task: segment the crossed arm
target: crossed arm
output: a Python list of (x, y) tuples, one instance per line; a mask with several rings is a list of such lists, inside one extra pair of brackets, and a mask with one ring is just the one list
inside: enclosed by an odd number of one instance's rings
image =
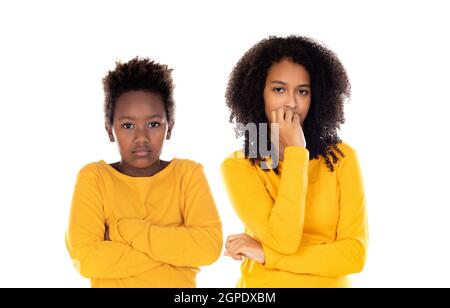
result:
[(109, 228), (105, 223), (101, 197), (95, 177), (85, 174), (79, 174), (74, 194), (68, 230), (66, 234), (66, 241), (67, 247), (76, 267), (83, 276), (90, 278), (127, 278), (146, 271), (165, 263), (177, 266), (190, 266), (195, 267), (212, 263), (219, 257), (222, 244), (222, 237), (221, 224), (206, 180), (200, 166), (193, 172), (186, 189), (186, 207), (184, 213), (184, 226), (161, 226), (153, 225), (148, 221), (141, 219), (124, 219), (111, 222)]
[[(233, 257), (236, 261), (246, 257), (264, 265), (268, 268), (283, 270), (301, 274), (312, 274), (332, 277), (336, 277), (361, 271), (365, 263), (367, 242), (367, 219), (363, 186), (358, 161), (354, 153), (349, 153), (339, 170), (334, 171), (339, 173), (340, 196), (339, 200), (340, 216), (337, 228), (337, 235), (335, 241), (316, 245), (303, 245), (300, 241), (295, 251), (281, 251), (267, 238), (258, 234), (258, 230), (252, 226), (256, 223), (252, 221), (259, 214), (247, 215), (240, 215), (241, 219), (249, 230), (255, 235), (254, 237), (244, 234), (233, 235), (227, 238), (225, 255)], [(233, 199), (238, 213), (246, 213), (241, 207), (251, 208), (253, 212), (262, 211), (263, 207), (251, 207), (248, 201), (237, 192), (236, 184), (228, 183), (230, 193), (235, 195)], [(240, 185), (246, 180), (244, 171), (235, 176), (240, 178)], [(291, 217), (296, 213), (292, 212), (285, 212), (286, 218)], [(252, 179), (247, 176), (247, 180), (252, 181), (253, 185), (258, 185), (256, 179)], [(270, 217), (271, 213), (267, 212), (263, 217)], [(276, 200), (272, 211), (276, 208), (278, 200)], [(299, 189), (299, 185), (293, 185), (294, 189)], [(293, 232), (292, 237), (301, 236)], [(304, 206), (299, 201), (299, 207)], [(281, 228), (286, 226), (273, 226)]]

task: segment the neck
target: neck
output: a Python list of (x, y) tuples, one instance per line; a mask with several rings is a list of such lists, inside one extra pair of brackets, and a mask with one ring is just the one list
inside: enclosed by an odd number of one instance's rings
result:
[(136, 177), (147, 177), (152, 176), (161, 171), (165, 166), (165, 162), (164, 162), (159, 159), (158, 160), (148, 167), (144, 168), (138, 168), (131, 165), (125, 161), (123, 160), (115, 164), (114, 164), (116, 169), (122, 173), (129, 176)]

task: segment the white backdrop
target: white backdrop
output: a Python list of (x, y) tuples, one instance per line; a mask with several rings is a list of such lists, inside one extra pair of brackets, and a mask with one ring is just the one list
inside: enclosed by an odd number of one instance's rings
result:
[[(148, 56), (174, 68), (175, 96), (177, 105), (176, 124), (172, 140), (165, 145), (163, 158), (189, 158), (203, 163), (223, 221), (225, 234), (242, 232), (242, 226), (232, 210), (224, 191), (219, 172), (221, 160), (240, 145), (234, 138), (224, 101), (224, 93), (228, 76), (235, 63), (251, 45), (269, 35), (307, 35), (324, 42), (336, 52), (347, 69), (352, 83), (353, 96), (346, 108), (346, 123), (341, 132), (342, 138), (358, 150), (367, 193), (370, 229), (369, 255), (364, 272), (352, 277), (354, 287), (415, 287), (450, 286), (449, 246), (450, 224), (448, 121), (450, 55), (448, 9), (445, 1), (214, 1), (0, 1), (0, 114), (2, 119), (0, 161), (0, 287), (84, 287), (90, 284), (74, 270), (64, 244), (64, 237), (76, 173), (86, 163), (102, 159), (111, 162), (119, 160), (117, 148), (109, 142), (103, 127), (103, 96), (101, 79), (117, 60), (126, 61), (135, 56)], [(239, 275), (239, 263), (222, 256), (214, 265), (203, 268), (198, 277), (198, 287), (233, 287)]]

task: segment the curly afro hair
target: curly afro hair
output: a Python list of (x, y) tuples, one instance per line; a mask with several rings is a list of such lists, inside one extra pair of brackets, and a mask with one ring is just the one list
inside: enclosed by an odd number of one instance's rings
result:
[(168, 66), (157, 63), (147, 58), (140, 58), (136, 57), (126, 63), (116, 62), (116, 66), (114, 70), (107, 73), (103, 80), (103, 84), (105, 96), (105, 100), (104, 107), (106, 124), (112, 126), (113, 122), (115, 106), (119, 97), (126, 92), (139, 90), (151, 92), (161, 96), (165, 109), (168, 122), (171, 127), (174, 123), (174, 113), (175, 105), (173, 97), (173, 91), (174, 87), (171, 74), (172, 70)]
[[(310, 160), (322, 156), (328, 169), (333, 173), (335, 164), (339, 159), (338, 154), (344, 158), (344, 153), (336, 145), (341, 142), (337, 132), (344, 121), (344, 100), (350, 97), (351, 86), (345, 69), (334, 53), (323, 45), (310, 38), (299, 36), (278, 37), (270, 36), (253, 46), (238, 62), (231, 73), (225, 96), (227, 105), (231, 111), (230, 122), (235, 124), (236, 137), (244, 137), (244, 154), (254, 165), (264, 160), (258, 149), (256, 158), (249, 158), (249, 149), (250, 145), (249, 136), (242, 127), (250, 123), (268, 123), (264, 110), (263, 92), (268, 72), (272, 65), (284, 59), (288, 59), (303, 66), (309, 72), (311, 80), (311, 105), (303, 127), (307, 148), (310, 153)], [(267, 135), (267, 144), (270, 144), (270, 135)]]

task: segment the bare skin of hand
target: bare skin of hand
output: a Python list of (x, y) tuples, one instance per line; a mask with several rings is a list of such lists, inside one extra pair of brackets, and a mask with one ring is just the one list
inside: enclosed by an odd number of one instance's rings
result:
[(226, 250), (224, 254), (225, 256), (229, 256), (236, 260), (242, 261), (243, 257), (253, 260), (264, 265), (265, 261), (265, 255), (262, 247), (260, 243), (248, 235), (246, 234), (237, 234), (228, 236), (225, 246)]
[(301, 124), (300, 114), (295, 113), (290, 109), (280, 108), (272, 111), (270, 120), (272, 124), (279, 124), (279, 142), (280, 158), (283, 154), (284, 148), (290, 146), (295, 146), (306, 147), (306, 142)]
[(104, 241), (111, 241), (109, 234), (109, 228), (107, 225), (106, 228), (104, 237)]

